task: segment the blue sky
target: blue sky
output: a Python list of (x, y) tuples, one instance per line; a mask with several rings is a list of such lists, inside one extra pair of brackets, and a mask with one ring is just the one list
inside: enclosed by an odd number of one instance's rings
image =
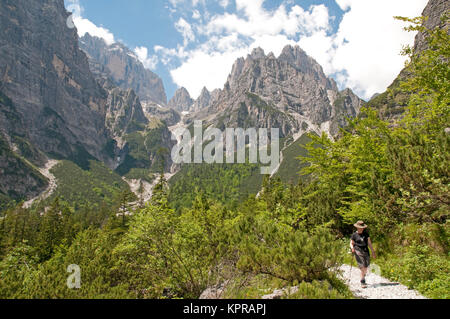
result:
[(413, 44), (414, 35), (403, 31), (404, 24), (393, 19), (394, 15), (419, 16), (428, 1), (424, 0), (240, 0), (79, 0), (66, 0), (66, 7), (75, 13), (74, 21), (81, 36), (86, 32), (102, 37), (109, 43), (119, 41), (133, 49), (144, 65), (162, 77), (169, 99), (178, 87), (185, 86), (195, 99), (205, 85), (209, 89), (222, 88), (236, 58), (247, 55), (254, 47), (261, 46), (267, 53), (271, 51), (278, 55), (286, 44), (298, 44), (324, 67), (325, 73), (335, 79), (341, 88), (350, 87), (360, 96), (367, 99), (375, 93), (384, 91), (403, 67), (404, 58), (399, 55), (402, 45)]

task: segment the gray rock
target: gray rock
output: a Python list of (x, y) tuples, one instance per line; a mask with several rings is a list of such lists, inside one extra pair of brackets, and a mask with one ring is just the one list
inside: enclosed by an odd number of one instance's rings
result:
[(280, 127), (282, 136), (291, 135), (299, 131), (305, 121), (310, 122), (318, 127), (326, 122), (330, 122), (329, 126), (332, 134), (337, 134), (339, 126), (346, 125), (345, 117), (357, 116), (362, 102), (349, 88), (340, 93), (334, 80), (327, 78), (320, 65), (297, 46), (286, 46), (278, 58), (271, 53), (266, 56), (261, 48), (255, 49), (246, 59), (240, 58), (236, 60), (223, 90), (217, 92), (218, 98), (210, 100), (209, 108), (191, 116), (197, 118), (204, 118), (219, 127)]
[(189, 93), (184, 87), (182, 87), (177, 90), (172, 98), (168, 103), (168, 106), (180, 112), (189, 111), (190, 111), (191, 107), (194, 102)]
[(146, 101), (158, 103), (162, 105), (166, 105), (167, 99), (163, 83), (161, 79), (153, 72), (145, 68), (133, 52), (121, 43), (115, 43), (111, 45), (107, 45), (103, 39), (96, 37), (92, 37), (88, 33), (80, 39), (80, 48), (86, 52), (89, 58), (99, 63), (105, 67), (108, 72), (110, 77), (115, 85), (123, 89), (133, 89), (139, 97), (141, 101)]
[(179, 112), (173, 109), (166, 107), (164, 107), (158, 104), (150, 102), (144, 102), (142, 103), (144, 112), (148, 118), (155, 117), (165, 122), (167, 126), (172, 126), (176, 124), (181, 121), (181, 116)]
[(190, 107), (190, 111), (198, 111), (209, 106), (211, 101), (211, 95), (209, 91), (208, 91), (206, 87), (204, 87), (200, 95), (197, 100), (195, 100), (191, 108)]
[(11, 99), (18, 113), (21, 117), (24, 128), (28, 133), (30, 143), (45, 153), (64, 158), (76, 159), (93, 157), (112, 165), (113, 153), (105, 151), (110, 139), (108, 131), (105, 127), (106, 103), (105, 93), (98, 84), (90, 71), (86, 55), (79, 49), (77, 31), (67, 27), (67, 20), (70, 15), (66, 12), (63, 0), (23, 1), (6, 0), (0, 2), (0, 65), (1, 91)]
[[(424, 9), (422, 16), (428, 17), (425, 22), (424, 26), (429, 29), (433, 29), (437, 27), (443, 28), (449, 26), (448, 23), (446, 24), (441, 21), (441, 18), (444, 13), (450, 11), (450, 2), (447, 0), (430, 0)], [(414, 49), (417, 53), (427, 49), (428, 45), (427, 46), (426, 35), (420, 31), (416, 36), (415, 40)]]

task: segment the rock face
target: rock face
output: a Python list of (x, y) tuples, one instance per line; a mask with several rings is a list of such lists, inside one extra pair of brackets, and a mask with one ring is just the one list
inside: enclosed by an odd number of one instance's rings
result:
[[(387, 91), (371, 99), (368, 103), (369, 106), (377, 108), (380, 112), (381, 116), (395, 125), (395, 122), (402, 118), (406, 106), (409, 100), (409, 95), (400, 90), (400, 83), (408, 78), (410, 75), (406, 67), (400, 73), (398, 76), (389, 87)], [(430, 0), (422, 13), (423, 16), (428, 18), (424, 25), (427, 29), (433, 29), (437, 27), (444, 28), (445, 26), (449, 27), (449, 25), (442, 23), (441, 18), (446, 12), (450, 13), (450, 2), (446, 0)], [(413, 48), (415, 53), (419, 54), (428, 47), (425, 35), (420, 31), (416, 36)]]
[(256, 49), (245, 59), (240, 57), (234, 64), (223, 90), (217, 92), (218, 96), (203, 113), (203, 117), (220, 127), (280, 127), (282, 137), (294, 134), (306, 127), (329, 130), (332, 135), (338, 133), (338, 127), (345, 124), (345, 117), (357, 116), (362, 102), (349, 88), (340, 93), (334, 80), (327, 78), (320, 65), (299, 47), (286, 46), (278, 58), (271, 53), (267, 56), (261, 48)]
[(182, 87), (177, 90), (172, 98), (168, 103), (168, 106), (180, 112), (189, 112), (191, 109), (191, 107), (194, 102), (189, 93), (184, 87)]
[(121, 43), (115, 43), (111, 45), (107, 45), (103, 39), (96, 37), (92, 37), (88, 33), (80, 39), (80, 46), (88, 55), (92, 59), (104, 66), (108, 72), (114, 84), (124, 89), (133, 89), (142, 101), (154, 102), (162, 105), (166, 105), (167, 101), (165, 90), (162, 80), (154, 73), (144, 67), (135, 54)]
[(204, 108), (208, 107), (211, 101), (211, 95), (209, 91), (208, 91), (206, 87), (204, 87), (200, 95), (196, 101), (195, 99), (195, 101), (191, 108), (191, 111), (198, 111)]
[[(450, 2), (447, 0), (430, 0), (424, 10), (421, 16), (428, 17), (428, 18), (424, 25), (426, 28), (431, 29), (438, 27), (442, 28), (449, 25), (442, 22), (441, 19), (442, 16), (445, 12), (450, 13)], [(425, 35), (420, 31), (416, 36), (415, 40), (414, 49), (415, 52), (421, 52), (427, 48), (427, 44)]]
[(90, 58), (89, 65), (91, 70), (97, 81), (102, 87), (107, 94), (106, 113), (105, 124), (107, 128), (120, 145), (122, 136), (139, 130), (143, 130), (148, 123), (148, 120), (145, 115), (139, 98), (132, 88), (122, 89), (117, 87), (112, 79), (109, 71), (106, 67), (91, 59)]
[[(117, 87), (112, 77), (111, 72), (107, 66), (90, 57), (89, 62), (90, 68), (97, 81), (107, 93), (106, 113), (105, 124), (120, 150), (115, 159), (114, 168), (119, 174), (126, 175), (134, 168), (136, 168), (160, 170), (161, 161), (163, 160), (165, 169), (170, 169), (172, 162), (170, 157), (160, 158), (159, 154), (161, 147), (170, 150), (174, 143), (171, 139), (171, 135), (166, 122), (160, 120), (165, 119), (169, 122), (172, 118), (181, 117), (173, 110), (168, 110), (156, 102), (146, 101), (142, 103), (132, 88), (128, 88), (124, 89)], [(173, 116), (170, 111), (175, 113)], [(164, 113), (165, 109), (168, 114)]]
[(1, 91), (11, 100), (20, 116), (31, 143), (45, 153), (58, 157), (75, 159), (90, 156), (111, 164), (112, 155), (105, 150), (109, 140), (109, 136), (104, 124), (106, 111), (106, 96), (90, 72), (86, 55), (78, 48), (78, 38), (76, 30), (68, 28), (66, 23), (68, 16), (62, 0), (27, 1), (23, 0), (6, 0), (0, 2), (0, 67)]
[(173, 109), (166, 107), (164, 107), (158, 104), (151, 102), (142, 102), (142, 104), (144, 112), (148, 118), (151, 117), (155, 117), (165, 122), (167, 126), (172, 126), (180, 122), (181, 118), (179, 112)]
[(130, 89), (124, 90), (118, 88), (114, 88), (109, 91), (108, 100), (108, 111), (106, 119), (106, 125), (109, 130), (115, 134), (119, 135), (135, 132), (144, 129), (148, 122), (148, 120), (145, 116), (139, 100), (134, 91)]
[(11, 100), (0, 91), (0, 210), (9, 200), (14, 200), (18, 201), (26, 199), (26, 195), (35, 196), (45, 189), (48, 183), (45, 177), (40, 174), (31, 163), (38, 165), (43, 164), (45, 157), (29, 143), (29, 136), (23, 126), (23, 120), (21, 116), (17, 111)]
[[(80, 48), (76, 29), (68, 27), (67, 20), (69, 16), (65, 9), (63, 0), (5, 0), (0, 2), (0, 120), (0, 204), (11, 199), (21, 200), (34, 197), (47, 188), (48, 181), (35, 167), (44, 165), (49, 157), (71, 160), (83, 168), (88, 168), (90, 159), (100, 160), (113, 169), (121, 167), (123, 174), (134, 168), (146, 168), (159, 166), (158, 151), (163, 146), (170, 147), (173, 143), (167, 126), (155, 119), (151, 122), (144, 114), (140, 99), (131, 86), (137, 85), (137, 90), (145, 95), (149, 87), (158, 87), (148, 95), (165, 104), (165, 95), (161, 80), (145, 69), (122, 45), (108, 47), (113, 53), (109, 56), (105, 54), (103, 64), (88, 58)], [(166, 159), (164, 167), (171, 167), (170, 159)], [(125, 88), (117, 88), (116, 81)]]

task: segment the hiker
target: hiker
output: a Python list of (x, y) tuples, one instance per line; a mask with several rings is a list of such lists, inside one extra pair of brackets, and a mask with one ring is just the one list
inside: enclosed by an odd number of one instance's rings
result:
[(377, 258), (374, 250), (372, 244), (369, 234), (366, 230), (367, 226), (363, 221), (359, 221), (353, 225), (357, 228), (357, 231), (352, 234), (350, 246), (352, 250), (352, 254), (354, 254), (358, 265), (361, 271), (361, 285), (364, 289), (367, 287), (365, 279), (370, 263), (370, 258), (369, 247), (372, 252), (373, 259)]

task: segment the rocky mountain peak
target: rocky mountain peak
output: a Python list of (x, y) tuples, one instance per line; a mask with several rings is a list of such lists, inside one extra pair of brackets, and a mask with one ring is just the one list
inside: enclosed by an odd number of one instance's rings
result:
[(125, 89), (133, 89), (142, 101), (154, 102), (162, 105), (166, 105), (167, 99), (163, 83), (161, 79), (154, 73), (150, 70), (146, 69), (143, 64), (139, 60), (134, 52), (121, 43), (117, 42), (111, 45), (106, 44), (104, 40), (86, 33), (80, 40), (80, 46), (82, 50), (86, 52), (90, 59), (104, 66), (115, 85)]
[[(292, 66), (296, 68), (300, 72), (306, 74), (312, 74), (317, 75), (323, 80), (325, 76), (323, 70), (322, 66), (297, 45), (294, 46), (288, 45), (283, 48), (282, 52), (278, 58), (278, 60), (287, 62)], [(337, 89), (334, 86), (333, 89)], [(328, 83), (331, 85), (333, 83)]]
[(200, 98), (205, 97), (209, 97), (210, 95), (210, 94), (209, 90), (205, 87), (204, 86), (199, 97)]
[(276, 58), (273, 52), (270, 52), (267, 56), (268, 59), (276, 59)]
[(204, 87), (200, 95), (191, 108), (191, 111), (196, 112), (208, 107), (208, 106), (216, 100), (218, 95), (219, 90), (214, 90), (213, 92), (209, 92), (209, 90), (205, 87)]
[(254, 48), (251, 53), (248, 57), (249, 58), (256, 60), (257, 59), (261, 59), (266, 57), (265, 53), (263, 49), (259, 47), (255, 48)]
[(305, 127), (316, 127), (316, 131), (320, 131), (322, 126), (332, 134), (337, 134), (339, 126), (345, 125), (345, 116), (355, 116), (359, 111), (362, 102), (351, 90), (339, 91), (335, 82), (326, 76), (321, 66), (303, 50), (298, 46), (287, 45), (277, 59), (272, 52), (266, 55), (261, 48), (256, 48), (245, 58), (240, 58), (236, 60), (223, 90), (218, 92), (218, 98), (212, 101), (207, 111), (199, 114), (213, 120), (213, 124), (230, 127), (250, 125), (257, 127), (280, 127), (282, 136), (293, 134)]
[(172, 98), (168, 103), (169, 107), (181, 112), (185, 111), (189, 111), (193, 103), (194, 102), (186, 88), (182, 87), (178, 89), (177, 90)]

